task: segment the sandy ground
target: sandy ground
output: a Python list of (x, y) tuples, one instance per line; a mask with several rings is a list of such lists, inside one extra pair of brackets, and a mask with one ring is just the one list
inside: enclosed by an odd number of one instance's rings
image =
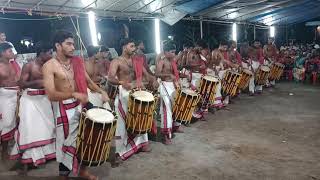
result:
[[(171, 179), (178, 180), (205, 180), (209, 179), (244, 180), (320, 180), (320, 86), (303, 85), (292, 83), (282, 83), (275, 88), (265, 90), (263, 95), (252, 97), (243, 95), (236, 99), (234, 104), (229, 105), (232, 111), (222, 110), (207, 116), (207, 122), (196, 122), (189, 127), (185, 127), (185, 133), (176, 135), (171, 146), (166, 146), (159, 142), (151, 141), (153, 150), (151, 153), (140, 153), (135, 155), (116, 168), (111, 168), (109, 162), (100, 167), (91, 170), (103, 180), (141, 180), (146, 179), (167, 180)], [(27, 177), (18, 176), (15, 171), (8, 171), (4, 166), (2, 161), (0, 179), (38, 180), (42, 179), (46, 180), (57, 179), (57, 162), (52, 162), (43, 167), (36, 169), (30, 170)], [(290, 97), (289, 93), (294, 93)]]

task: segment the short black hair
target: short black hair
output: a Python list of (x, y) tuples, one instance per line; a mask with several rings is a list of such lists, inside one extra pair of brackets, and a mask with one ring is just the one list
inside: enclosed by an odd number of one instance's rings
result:
[(13, 46), (6, 42), (2, 43), (0, 45), (0, 57), (2, 53), (7, 50), (13, 48)]
[(183, 48), (189, 48), (193, 46), (192, 44), (193, 43), (187, 42), (183, 44)]
[(37, 42), (35, 46), (36, 51), (36, 55), (38, 56), (42, 53), (45, 53), (51, 50), (52, 48), (49, 43), (39, 42)]
[(5, 34), (5, 32), (1, 31), (0, 30), (0, 34)]
[(99, 51), (100, 52), (105, 52), (109, 51), (109, 48), (106, 46), (100, 46)]
[(96, 46), (90, 45), (87, 47), (87, 53), (88, 57), (92, 57), (96, 54), (98, 53), (100, 48)]
[(141, 40), (138, 40), (134, 43), (137, 45), (142, 44), (140, 43), (145, 43)]
[(202, 39), (199, 39), (196, 43), (196, 45), (204, 49), (209, 47), (208, 46), (208, 45), (206, 41)]
[(164, 41), (163, 46), (163, 50), (166, 52), (173, 50), (176, 50), (176, 46), (175, 42), (171, 40), (166, 40), (168, 41)]
[(125, 38), (121, 40), (120, 41), (120, 49), (124, 48), (122, 47), (130, 43), (134, 43), (134, 40), (129, 38)]
[(220, 45), (225, 46), (225, 45), (228, 46), (228, 41), (224, 40), (222, 40), (221, 42), (220, 40)]
[(54, 36), (53, 41), (53, 47), (55, 51), (56, 49), (55, 44), (57, 43), (62, 44), (66, 39), (70, 38), (74, 38), (73, 34), (71, 32), (60, 30), (62, 31), (57, 31)]

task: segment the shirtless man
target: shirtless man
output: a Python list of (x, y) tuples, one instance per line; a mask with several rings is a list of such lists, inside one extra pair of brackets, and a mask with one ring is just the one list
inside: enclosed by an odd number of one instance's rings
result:
[(119, 92), (116, 98), (115, 103), (115, 109), (119, 117), (117, 122), (116, 137), (116, 151), (122, 160), (126, 160), (131, 156), (139, 151), (147, 152), (151, 151), (148, 141), (148, 137), (147, 133), (143, 134), (132, 134), (127, 132), (125, 123), (126, 113), (128, 112), (128, 108), (129, 92), (134, 88), (138, 86), (143, 86), (142, 81), (142, 76), (145, 76), (148, 81), (153, 87), (154, 89), (158, 89), (158, 83), (156, 79), (148, 74), (146, 70), (143, 65), (143, 61), (134, 61), (133, 56), (136, 49), (134, 41), (130, 39), (123, 39), (120, 43), (122, 50), (122, 55), (116, 59), (112, 61), (109, 72), (108, 77), (109, 82), (115, 85), (119, 85)]
[(145, 46), (143, 41), (141, 40), (139, 40), (135, 43), (137, 47), (135, 53), (136, 56), (142, 56), (144, 60), (144, 67), (150, 75), (154, 75), (154, 74), (151, 70), (148, 63), (147, 59), (145, 55)]
[[(277, 62), (278, 52), (278, 51), (274, 43), (274, 38), (269, 37), (268, 40), (268, 44), (264, 45), (263, 49), (263, 53), (265, 57), (266, 61), (265, 60), (265, 64), (270, 66), (273, 63)], [(267, 82), (267, 87), (274, 86), (275, 84), (275, 80), (273, 80), (269, 82), (269, 79)]]
[[(240, 66), (238, 65), (233, 63), (228, 59), (228, 53), (226, 57), (226, 55), (228, 48), (228, 42), (226, 41), (221, 41), (219, 46), (220, 47), (212, 51), (211, 56), (212, 54), (209, 64), (208, 62), (208, 67), (213, 69), (214, 72), (217, 77), (218, 75), (221, 80), (222, 80), (227, 69), (233, 68), (236, 69)], [(229, 104), (229, 96), (225, 97), (223, 102), (222, 103), (221, 85), (221, 81), (216, 88), (215, 101), (213, 105), (214, 108), (220, 109), (224, 107), (228, 104)]]
[(2, 159), (7, 161), (8, 157), (8, 141), (12, 140), (16, 129), (16, 115), (17, 101), (17, 97), (19, 90), (18, 83), (19, 77), (9, 61), (14, 58), (14, 55), (11, 44), (5, 42), (0, 44), (0, 103), (1, 101), (0, 108), (0, 139), (2, 146)]
[[(75, 175), (78, 169), (79, 164), (76, 155), (76, 140), (79, 124), (80, 114), (82, 110), (82, 106), (84, 106), (88, 103), (87, 88), (93, 91), (101, 93), (104, 98), (108, 99), (107, 95), (92, 81), (87, 73), (86, 73), (83, 60), (73, 55), (75, 49), (74, 45), (74, 41), (72, 33), (64, 31), (60, 31), (56, 33), (53, 41), (55, 49), (57, 53), (56, 57), (51, 59), (43, 65), (44, 86), (49, 98), (52, 102), (54, 114), (57, 122), (56, 129), (56, 156), (59, 163), (59, 174), (61, 179), (68, 179), (68, 175), (72, 170)], [(81, 165), (79, 175), (86, 179), (95, 180), (98, 178), (90, 174), (85, 167)]]
[(240, 54), (237, 50), (237, 42), (232, 40), (230, 43), (230, 47), (228, 51), (229, 56), (229, 60), (234, 64), (239, 64), (237, 65), (242, 66), (242, 59)]
[(206, 73), (206, 59), (202, 56), (201, 58), (201, 49), (199, 48), (194, 48), (194, 49), (189, 51), (187, 57), (187, 67), (190, 71), (191, 81), (191, 89), (195, 90), (198, 86), (200, 82), (201, 76)]
[[(88, 58), (85, 62), (85, 64), (86, 70), (90, 78), (93, 82), (99, 86), (101, 85), (102, 81), (106, 81), (106, 77), (108, 72), (109, 66), (109, 62), (104, 59), (106, 47), (98, 46), (97, 47), (93, 46), (88, 46), (87, 50)], [(95, 92), (88, 89), (88, 96), (89, 102), (90, 102), (95, 106), (100, 107), (104, 107), (108, 109), (111, 109), (108, 103), (104, 103), (107, 101), (102, 99), (103, 98), (101, 93), (99, 92)]]
[(16, 136), (16, 142), (11, 154), (12, 159), (16, 159), (21, 161), (21, 163), (25, 165), (23, 173), (27, 173), (27, 164), (32, 164), (35, 166), (42, 164), (49, 160), (56, 158), (55, 151), (55, 124), (51, 104), (45, 92), (43, 85), (42, 65), (52, 58), (52, 48), (51, 46), (38, 43), (36, 46), (37, 57), (35, 60), (28, 63), (23, 66), (20, 82), (21, 89), (24, 89), (23, 93), (20, 99), (20, 104), (19, 113), (20, 121), (18, 128), (19, 136)]
[[(251, 64), (253, 72), (256, 73), (259, 67), (264, 64), (264, 61), (263, 50), (262, 50), (260, 41), (256, 40), (254, 40), (252, 45), (253, 46), (249, 48), (249, 55), (251, 59), (252, 64)], [(255, 85), (253, 94), (254, 93), (261, 94), (262, 92), (262, 85)]]
[(172, 133), (176, 132), (177, 133), (182, 133), (181, 127), (181, 123), (173, 122), (173, 116), (172, 116), (174, 97), (177, 88), (180, 88), (179, 79), (179, 72), (177, 68), (177, 63), (175, 58), (176, 46), (173, 41), (166, 41), (163, 45), (164, 52), (158, 55), (159, 57), (157, 62), (156, 71), (156, 76), (162, 79), (160, 86), (160, 90), (161, 104), (160, 108), (161, 120), (161, 132), (164, 136), (163, 143), (167, 145), (171, 144)]

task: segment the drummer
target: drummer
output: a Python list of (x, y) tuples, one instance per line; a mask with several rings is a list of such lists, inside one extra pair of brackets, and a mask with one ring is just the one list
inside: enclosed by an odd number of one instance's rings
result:
[[(268, 39), (268, 43), (263, 47), (263, 51), (265, 58), (266, 62), (265, 60), (265, 65), (271, 66), (270, 65), (273, 63), (277, 62), (278, 52), (276, 45), (274, 43), (274, 38), (270, 37)], [(275, 86), (275, 80), (273, 80), (269, 82), (269, 80), (267, 83), (267, 87), (271, 86)]]
[(79, 163), (77, 159), (76, 150), (76, 140), (79, 124), (79, 120), (82, 109), (88, 102), (87, 88), (96, 92), (101, 92), (104, 98), (108, 99), (107, 95), (92, 81), (87, 73), (86, 74), (84, 63), (82, 59), (73, 55), (75, 48), (73, 34), (65, 31), (58, 31), (54, 37), (53, 41), (56, 52), (56, 57), (49, 60), (43, 66), (44, 87), (48, 95), (49, 100), (53, 101), (52, 104), (54, 115), (56, 119), (56, 157), (59, 164), (59, 175), (61, 179), (67, 179), (71, 171), (76, 175), (80, 169), (79, 175), (85, 179), (92, 180), (96, 180), (97, 177), (89, 173), (87, 169), (81, 165), (79, 168)]
[[(244, 42), (241, 46), (240, 48), (240, 52), (242, 59), (242, 67), (247, 69), (253, 72), (252, 64), (252, 60), (249, 55), (249, 46), (248, 42)], [(248, 87), (249, 89), (249, 96), (254, 96), (255, 88), (254, 75), (250, 78)]]
[[(229, 61), (228, 46), (228, 42), (226, 41), (221, 41), (219, 46), (220, 47), (212, 51), (211, 56), (210, 62), (208, 65), (208, 67), (214, 70), (214, 75), (218, 76), (222, 80), (227, 69), (234, 68), (232, 69), (236, 69), (240, 66)], [(212, 106), (217, 109), (221, 109), (222, 108), (229, 104), (229, 96), (225, 96), (223, 100), (223, 98), (221, 92), (221, 81), (216, 88), (215, 101)]]
[(48, 99), (43, 86), (42, 65), (52, 58), (52, 46), (41, 43), (36, 43), (36, 50), (37, 56), (35, 60), (28, 63), (23, 66), (20, 81), (20, 88), (24, 90), (20, 100), (20, 106), (19, 110), (20, 120), (18, 127), (19, 136), (15, 136), (16, 143), (11, 153), (11, 159), (21, 160), (21, 163), (24, 164), (24, 173), (27, 173), (27, 164), (32, 164), (35, 166), (42, 164), (49, 160), (56, 158), (55, 139), (55, 126), (51, 103)]
[(140, 151), (145, 152), (150, 152), (151, 150), (148, 140), (148, 136), (147, 133), (143, 134), (132, 134), (127, 132), (125, 123), (126, 115), (128, 111), (128, 107), (129, 93), (133, 88), (142, 86), (142, 76), (145, 76), (149, 83), (155, 89), (157, 89), (159, 85), (157, 81), (154, 77), (149, 75), (143, 65), (143, 61), (133, 60), (133, 56), (136, 49), (134, 41), (130, 39), (126, 38), (126, 39), (121, 40), (120, 44), (122, 48), (122, 55), (111, 62), (110, 70), (108, 76), (109, 82), (115, 85), (119, 85), (119, 92), (116, 98), (115, 103), (115, 107), (116, 111), (119, 116), (117, 123), (116, 135), (116, 151), (122, 160), (126, 160), (127, 159), (134, 154)]
[[(89, 45), (87, 49), (88, 58), (85, 62), (85, 67), (88, 74), (92, 81), (100, 87), (100, 83), (104, 80), (105, 82), (105, 78), (107, 75), (108, 63), (105, 59), (104, 61), (104, 56), (106, 48), (101, 46), (93, 46)], [(95, 92), (88, 89), (88, 94), (89, 102), (91, 102), (94, 106), (101, 107), (106, 106), (106, 108), (111, 109), (108, 103), (105, 102), (109, 99), (102, 99), (104, 96), (99, 92)], [(106, 92), (103, 93), (106, 94)]]
[(19, 89), (18, 85), (19, 75), (12, 65), (9, 61), (14, 58), (14, 54), (12, 49), (13, 47), (8, 43), (5, 42), (0, 44), (0, 103), (1, 101), (0, 108), (0, 140), (2, 147), (2, 160), (6, 160), (9, 158), (8, 153), (8, 142), (13, 139), (14, 134), (16, 129), (17, 122), (16, 121), (16, 114), (15, 114), (17, 103), (17, 96)]
[(158, 55), (158, 61), (156, 67), (156, 76), (162, 80), (160, 86), (160, 91), (161, 103), (160, 107), (161, 121), (161, 133), (164, 135), (163, 142), (166, 146), (167, 145), (171, 144), (172, 133), (183, 133), (181, 127), (181, 123), (174, 122), (172, 116), (174, 96), (177, 88), (180, 88), (179, 73), (177, 67), (177, 63), (175, 59), (176, 46), (173, 41), (166, 41), (163, 45), (163, 50), (164, 52)]
[[(249, 48), (249, 55), (252, 61), (250, 62), (252, 63), (251, 66), (254, 74), (255, 73), (256, 73), (259, 67), (264, 64), (264, 58), (263, 51), (261, 47), (261, 44), (259, 40), (254, 40), (252, 45), (253, 46)], [(262, 92), (262, 85), (254, 85), (254, 92), (252, 93), (261, 94)]]
[(237, 42), (233, 40), (231, 40), (230, 43), (230, 48), (228, 49), (228, 53), (229, 59), (231, 62), (231, 63), (239, 65), (241, 68), (242, 64), (242, 58), (240, 54), (237, 50)]

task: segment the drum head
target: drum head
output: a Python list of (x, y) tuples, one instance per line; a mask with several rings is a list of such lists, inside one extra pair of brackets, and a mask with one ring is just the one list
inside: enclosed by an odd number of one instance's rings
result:
[(182, 92), (188, 95), (195, 96), (199, 95), (194, 91), (190, 89), (182, 89)]
[(213, 76), (208, 75), (204, 75), (206, 76), (202, 76), (204, 77), (202, 78), (212, 82), (217, 82), (220, 80), (218, 78)]
[(99, 123), (105, 124), (106, 123), (108, 124), (113, 122), (115, 119), (114, 115), (109, 111), (105, 109), (97, 108), (93, 108), (86, 111), (86, 113), (87, 118), (88, 118), (94, 122)]
[(243, 73), (244, 72), (247, 74), (252, 75), (253, 74), (250, 70), (246, 69), (243, 69)]
[(281, 63), (275, 63), (275, 65), (280, 67), (284, 67), (285, 66)]
[(261, 70), (266, 72), (270, 71), (270, 68), (267, 66), (262, 65), (261, 68)]
[(142, 90), (140, 91), (135, 91), (132, 95), (134, 98), (143, 102), (150, 102), (154, 101), (154, 97), (152, 93), (146, 91), (142, 91)]

